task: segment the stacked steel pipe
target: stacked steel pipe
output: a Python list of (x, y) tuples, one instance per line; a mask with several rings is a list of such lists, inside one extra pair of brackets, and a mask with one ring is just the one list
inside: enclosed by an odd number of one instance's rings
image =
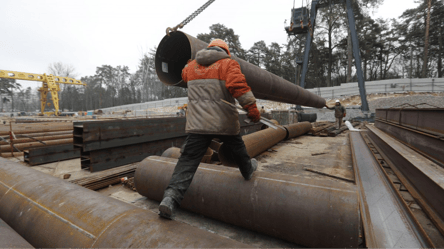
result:
[[(255, 172), (251, 180), (245, 182), (238, 169), (233, 168), (201, 163), (181, 204), (181, 208), (215, 219), (302, 245), (310, 247), (357, 247), (359, 243), (360, 216), (355, 184), (340, 181), (321, 181), (310, 178), (275, 174), (263, 172)], [(165, 190), (171, 178), (177, 159), (152, 156), (139, 163), (134, 179), (137, 191), (142, 195), (152, 200), (161, 201)]]
[(156, 214), (119, 201), (49, 175), (37, 171), (5, 159), (0, 158), (0, 217), (20, 235), (33, 246), (39, 248), (64, 248), (68, 247), (83, 248), (126, 248), (130, 247), (139, 248), (170, 247), (221, 247), (225, 248), (246, 247), (246, 245), (185, 224), (180, 222), (162, 219)]

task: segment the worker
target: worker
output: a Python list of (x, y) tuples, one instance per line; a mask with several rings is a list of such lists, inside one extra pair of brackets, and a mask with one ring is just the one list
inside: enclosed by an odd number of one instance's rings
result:
[(246, 112), (251, 121), (260, 122), (260, 114), (256, 105), (256, 100), (241, 71), (240, 65), (232, 59), (228, 45), (222, 39), (215, 39), (204, 49), (197, 52), (195, 61), (190, 59), (182, 71), (182, 78), (188, 87), (188, 104), (185, 130), (188, 135), (182, 147), (182, 152), (174, 170), (172, 177), (164, 193), (163, 199), (159, 207), (159, 215), (164, 218), (171, 219), (174, 211), (180, 204), (191, 183), (198, 166), (213, 138), (218, 138), (229, 148), (244, 179), (249, 181), (257, 167), (257, 161), (249, 157), (244, 143), (240, 134), (240, 126), (238, 112), (235, 108), (221, 101), (221, 99), (235, 104), (235, 97)]
[(179, 111), (180, 109), (179, 114), (182, 116), (186, 116), (187, 106), (187, 104), (183, 104), (185, 105), (178, 107)]
[(262, 114), (266, 113), (265, 108), (264, 110), (264, 106), (262, 106), (260, 112)]
[(340, 129), (340, 126), (341, 128), (343, 118), (346, 116), (346, 110), (341, 104), (339, 100), (336, 100), (335, 102), (335, 106), (330, 108), (326, 105), (324, 106), (331, 110), (335, 110), (336, 125), (336, 129)]

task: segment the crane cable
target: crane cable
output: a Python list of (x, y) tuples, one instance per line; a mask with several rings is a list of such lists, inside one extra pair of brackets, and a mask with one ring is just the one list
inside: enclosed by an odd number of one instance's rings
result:
[(293, 21), (294, 15), (295, 1), (296, 0), (294, 0), (293, 4), (293, 8), (291, 13), (291, 17), (289, 29), (290, 33), (293, 29), (293, 25), (294, 23)]
[(183, 21), (181, 23), (174, 27), (173, 28), (169, 27), (166, 30), (166, 34), (169, 36), (171, 32), (175, 32), (178, 30), (176, 29), (182, 28), (192, 20), (204, 10), (216, 0), (210, 0), (208, 1), (194, 12)]

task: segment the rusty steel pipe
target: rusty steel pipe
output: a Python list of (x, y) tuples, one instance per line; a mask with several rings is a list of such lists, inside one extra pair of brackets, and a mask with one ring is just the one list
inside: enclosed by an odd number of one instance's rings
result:
[[(49, 136), (33, 137), (34, 139), (28, 138), (21, 138), (15, 139), (13, 140), (14, 144), (15, 145), (24, 143), (37, 142), (35, 139), (42, 141), (44, 142), (52, 140), (57, 140), (61, 139), (72, 138), (73, 136), (72, 132), (71, 134), (57, 135)], [(8, 143), (4, 141), (0, 141), (0, 145), (8, 145)]]
[(16, 232), (2, 220), (0, 218), (0, 248), (35, 248), (24, 239)]
[[(242, 140), (243, 140), (247, 150), (248, 155), (252, 158), (258, 155), (286, 138), (287, 132), (281, 129), (276, 129), (269, 128), (242, 136)], [(225, 166), (238, 167), (231, 155), (231, 150), (226, 145), (222, 144), (219, 149), (218, 154), (220, 162)]]
[[(252, 179), (248, 181), (244, 180), (238, 169), (233, 168), (201, 163), (181, 204), (181, 208), (221, 221), (309, 247), (358, 247), (359, 241), (360, 218), (357, 191), (355, 184), (342, 181), (328, 180), (320, 180), (299, 176), (282, 175), (263, 172), (255, 172)], [(178, 159), (165, 158), (156, 156), (152, 156), (139, 163), (134, 178), (137, 191), (142, 195), (160, 202), (171, 177)]]
[[(170, 148), (169, 148), (162, 153), (161, 157), (173, 158), (178, 159), (181, 155), (181, 149), (177, 147), (172, 147)], [(213, 151), (211, 148), (208, 148), (206, 152), (201, 161), (202, 162), (206, 163), (210, 163), (214, 152)]]
[[(324, 107), (326, 103), (325, 99), (298, 86), (282, 78), (264, 70), (232, 55), (232, 59), (236, 60), (240, 65), (243, 73), (256, 98), (313, 107), (320, 108)], [(178, 31), (170, 34), (162, 39), (158, 46), (155, 59), (155, 65), (157, 74), (159, 78), (164, 84), (182, 87), (188, 87), (181, 79), (181, 72), (189, 59), (194, 59), (197, 52), (202, 49), (206, 48), (208, 44), (183, 32)]]
[(8, 152), (10, 153), (6, 152), (4, 152), (0, 154), (2, 156), (0, 157), (8, 158), (13, 157), (24, 156), (24, 152), (12, 152), (14, 153)]
[(287, 137), (284, 139), (289, 139), (297, 137), (305, 134), (309, 132), (312, 127), (311, 123), (309, 122), (301, 122), (299, 123), (292, 124), (288, 125), (285, 125), (284, 128), (286, 128), (288, 132), (287, 133)]
[[(47, 144), (43, 144), (39, 142), (32, 142), (16, 144), (14, 142), (14, 145), (17, 149), (22, 150), (26, 148), (31, 148), (47, 146), (52, 145), (57, 145), (73, 143), (73, 138), (70, 138), (66, 139), (61, 139), (57, 140), (43, 141)], [(10, 145), (1, 145), (0, 147), (0, 151), (5, 152), (8, 150), (10, 150)]]
[[(29, 133), (25, 134), (25, 135), (33, 137), (52, 136), (57, 135), (62, 135), (73, 134), (72, 128), (71, 130), (62, 131), (48, 132), (33, 133)], [(15, 135), (22, 135), (24, 134), (16, 133), (14, 132)]]
[(0, 217), (20, 235), (36, 248), (140, 248), (175, 247), (222, 247), (226, 248), (247, 247), (246, 245), (185, 224), (180, 222), (163, 219), (154, 213), (103, 195), (19, 164), (0, 158)]
[(181, 153), (180, 151), (181, 149), (177, 147), (171, 147), (169, 148), (162, 153), (161, 157), (165, 157), (178, 159), (180, 157)]
[[(30, 129), (26, 130), (14, 130), (14, 128), (11, 130), (13, 131), (15, 135), (22, 134), (40, 133), (57, 132), (62, 132), (71, 131), (71, 133), (73, 129), (72, 126), (70, 127), (46, 127), (44, 128), (40, 127), (34, 128), (36, 127), (31, 127)], [(9, 135), (9, 131), (0, 131), (0, 136), (5, 136)]]

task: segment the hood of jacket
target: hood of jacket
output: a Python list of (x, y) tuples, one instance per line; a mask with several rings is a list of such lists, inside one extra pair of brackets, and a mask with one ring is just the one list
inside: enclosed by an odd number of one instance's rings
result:
[(227, 58), (230, 58), (230, 56), (226, 53), (222, 51), (211, 50), (207, 49), (203, 49), (203, 50), (198, 51), (196, 55), (196, 62), (201, 65), (208, 66), (206, 65), (210, 65), (219, 60)]

